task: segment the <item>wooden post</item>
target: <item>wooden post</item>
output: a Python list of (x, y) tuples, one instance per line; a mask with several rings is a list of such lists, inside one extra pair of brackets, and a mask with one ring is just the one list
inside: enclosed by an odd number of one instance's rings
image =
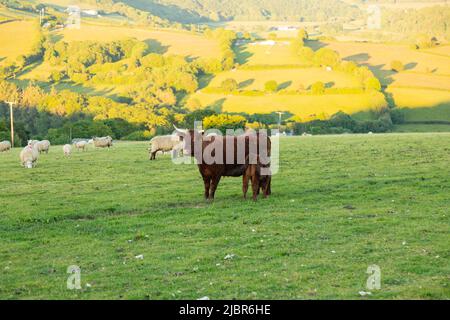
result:
[(13, 104), (15, 104), (15, 102), (12, 102), (8, 101), (5, 103), (8, 103), (10, 107), (10, 125), (11, 139), (11, 143), (13, 149), (14, 147), (14, 117), (13, 108)]
[(284, 113), (285, 112), (278, 112), (280, 111), (276, 112), (279, 116), (278, 125), (278, 134), (281, 134), (281, 118)]

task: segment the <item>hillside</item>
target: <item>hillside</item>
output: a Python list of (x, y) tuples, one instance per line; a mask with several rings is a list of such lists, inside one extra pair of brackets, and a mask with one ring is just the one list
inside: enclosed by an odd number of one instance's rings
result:
[[(3, 8), (2, 12), (15, 18), (0, 24), (0, 35), (6, 45), (0, 49), (0, 74), (4, 80), (0, 85), (0, 100), (17, 99), (46, 118), (46, 113), (63, 118), (52, 138), (61, 141), (68, 138), (69, 123), (77, 120), (77, 113), (100, 122), (116, 117), (131, 124), (126, 131), (117, 133), (117, 138), (123, 138), (136, 131), (133, 137), (145, 138), (157, 133), (170, 132), (172, 123), (187, 127), (196, 119), (223, 113), (244, 117), (244, 122), (253, 127), (278, 127), (277, 111), (284, 111), (282, 128), (298, 134), (309, 131), (318, 133), (371, 132), (411, 129), (411, 125), (429, 125), (431, 131), (438, 127), (439, 131), (450, 122), (450, 46), (444, 42), (429, 39), (430, 45), (420, 47), (402, 42), (339, 41), (322, 33), (319, 22), (285, 22), (268, 20), (260, 21), (226, 21), (199, 26), (175, 25), (171, 23), (165, 27), (149, 24), (148, 15), (144, 21), (131, 18), (142, 9), (125, 14), (121, 11), (125, 5), (102, 1), (101, 8), (115, 8), (97, 16), (82, 16), (80, 29), (64, 27), (64, 6), (68, 3), (61, 0), (51, 0), (44, 22), (46, 27), (38, 28), (36, 11), (31, 10), (39, 1), (28, 2), (30, 7)], [(48, 120), (43, 127), (31, 126), (24, 121), (20, 141), (25, 141), (30, 135), (49, 136), (52, 122)], [(93, 1), (80, 1), (84, 8), (96, 7)], [(6, 123), (7, 112), (0, 110), (0, 122)], [(402, 70), (393, 71), (392, 62), (401, 63)]]
[(333, 17), (356, 18), (360, 13), (359, 9), (340, 0), (317, 0), (313, 1), (305, 0), (280, 0), (276, 1), (268, 0), (229, 0), (225, 1), (203, 0), (124, 0), (129, 5), (145, 11), (151, 12), (167, 19), (187, 23), (203, 21), (238, 20), (276, 20), (299, 21), (303, 20), (308, 21), (324, 21)]
[[(415, 50), (408, 45), (373, 43), (325, 41), (312, 41), (308, 44), (313, 48), (326, 47), (338, 51), (344, 60), (353, 61), (363, 65), (367, 65), (380, 80), (385, 89), (387, 95), (394, 106), (405, 109), (406, 121), (450, 121), (450, 45), (444, 45), (429, 49)], [(392, 71), (391, 66), (392, 61), (399, 61), (405, 66), (405, 70), (400, 72)]]

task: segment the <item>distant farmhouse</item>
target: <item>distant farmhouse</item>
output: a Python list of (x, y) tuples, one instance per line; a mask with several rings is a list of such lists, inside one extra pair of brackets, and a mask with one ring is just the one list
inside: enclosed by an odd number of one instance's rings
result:
[(276, 26), (271, 28), (272, 31), (294, 31), (299, 30), (299, 28), (294, 26)]
[(98, 16), (99, 14), (97, 10), (84, 10), (83, 9), (82, 14), (89, 16)]

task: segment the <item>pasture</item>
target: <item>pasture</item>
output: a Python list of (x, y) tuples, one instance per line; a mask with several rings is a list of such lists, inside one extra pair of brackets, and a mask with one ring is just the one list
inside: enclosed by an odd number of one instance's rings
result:
[(322, 68), (294, 68), (290, 69), (277, 69), (255, 70), (250, 70), (240, 69), (232, 71), (221, 72), (212, 80), (209, 86), (216, 87), (220, 87), (222, 82), (229, 78), (235, 79), (240, 85), (240, 89), (251, 90), (264, 90), (264, 85), (267, 81), (274, 80), (279, 84), (279, 89), (298, 90), (302, 87), (306, 89), (314, 83), (320, 81), (330, 87), (337, 88), (350, 88), (361, 87), (361, 83), (354, 77), (348, 74), (335, 71), (329, 72)]
[(20, 55), (27, 54), (35, 43), (37, 36), (36, 26), (35, 21), (25, 20), (23, 21), (14, 21), (0, 24), (0, 41), (2, 44), (0, 47), (0, 64), (4, 61), (14, 61)]
[(257, 113), (268, 113), (281, 110), (286, 111), (304, 118), (325, 113), (329, 117), (339, 111), (342, 111), (351, 114), (375, 109), (384, 103), (384, 97), (382, 93), (339, 94), (312, 95), (308, 94), (284, 94), (280, 93), (272, 94), (265, 94), (253, 96), (209, 93), (199, 91), (192, 96), (198, 99), (202, 106), (212, 106), (215, 110), (230, 112), (245, 112), (250, 114)]
[[(337, 51), (344, 60), (349, 60), (354, 61), (360, 64), (367, 64), (380, 80), (386, 79), (391, 76), (390, 69), (391, 62), (394, 60), (400, 60), (405, 66), (405, 70), (441, 75), (450, 75), (450, 55), (430, 54), (427, 49), (424, 51), (411, 49), (408, 45), (379, 43), (347, 42), (329, 41), (308, 41), (308, 45), (315, 49), (322, 47), (326, 47)], [(448, 50), (446, 46), (432, 49), (430, 50)]]
[[(220, 184), (213, 204), (202, 199), (202, 182), (196, 166), (174, 165), (168, 156), (161, 156), (152, 162), (148, 161), (147, 142), (118, 143), (110, 150), (91, 150), (85, 153), (75, 151), (71, 158), (63, 158), (61, 146), (53, 147), (48, 155), (42, 155), (36, 169), (22, 169), (18, 162), (18, 149), (0, 155), (0, 271), (0, 299), (47, 298), (90, 299), (97, 298), (134, 299), (195, 299), (205, 296), (215, 299), (311, 299), (342, 298), (353, 299), (448, 298), (450, 294), (449, 186), (450, 133), (430, 134), (350, 135), (281, 138), (281, 170), (273, 179), (273, 196), (255, 202), (242, 200), (240, 178), (225, 178)], [(367, 267), (373, 263), (381, 267), (381, 290), (371, 290), (371, 296), (361, 297), (358, 291), (366, 291)], [(71, 265), (80, 265), (82, 290), (66, 290), (67, 268)]]
[(272, 65), (301, 64), (301, 59), (293, 54), (289, 41), (277, 41), (275, 45), (264, 45), (258, 44), (259, 42), (236, 46), (235, 50), (237, 54), (236, 60), (241, 64), (250, 65)]
[(158, 30), (139, 28), (95, 25), (93, 24), (82, 23), (80, 29), (65, 29), (55, 34), (61, 36), (66, 42), (75, 41), (85, 41), (89, 40), (96, 41), (110, 41), (131, 38), (135, 38), (141, 41), (147, 42), (153, 52), (182, 55), (192, 59), (199, 57), (216, 57), (220, 55), (220, 48), (218, 42), (213, 39), (209, 39), (205, 37), (193, 34), (189, 32), (175, 31)]

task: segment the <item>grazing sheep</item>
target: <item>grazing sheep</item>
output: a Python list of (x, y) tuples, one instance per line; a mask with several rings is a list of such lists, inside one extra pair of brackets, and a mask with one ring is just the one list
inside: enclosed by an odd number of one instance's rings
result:
[(44, 140), (42, 141), (38, 141), (38, 142), (34, 144), (34, 148), (36, 148), (39, 153), (46, 152), (44, 153), (48, 154), (50, 146), (50, 142), (48, 140)]
[(75, 146), (77, 150), (81, 150), (86, 151), (86, 150), (88, 146), (88, 142), (86, 141), (79, 141), (75, 143)]
[(109, 136), (105, 137), (100, 137), (102, 138), (95, 137), (93, 138), (93, 142), (95, 147), (104, 148), (108, 147), (109, 148), (113, 146), (113, 139)]
[(67, 144), (63, 146), (63, 151), (65, 156), (70, 156), (72, 151), (72, 149), (71, 145)]
[(172, 151), (176, 152), (182, 149), (182, 142), (180, 141), (180, 137), (176, 135), (166, 135), (164, 136), (157, 136), (151, 139), (150, 144), (151, 142), (151, 147), (149, 148), (150, 160), (155, 160), (156, 158), (156, 153), (159, 151)]
[(26, 168), (32, 168), (35, 166), (39, 156), (39, 152), (32, 145), (28, 145), (21, 151), (20, 156), (20, 160), (22, 165)]
[(38, 140), (28, 140), (28, 146), (30, 146), (34, 147), (35, 145), (36, 144), (40, 141)]
[(4, 141), (0, 142), (0, 152), (2, 152), (9, 151), (11, 148), (11, 143), (8, 141)]

